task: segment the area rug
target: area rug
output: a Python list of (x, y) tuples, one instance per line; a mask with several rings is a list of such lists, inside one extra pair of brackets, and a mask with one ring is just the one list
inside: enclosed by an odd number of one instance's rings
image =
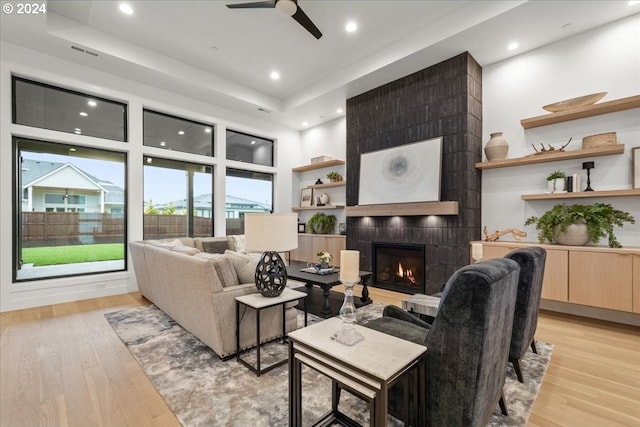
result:
[[(288, 365), (282, 365), (258, 377), (234, 359), (223, 361), (211, 350), (155, 306), (148, 306), (109, 313), (104, 315), (119, 337), (128, 348), (181, 424), (186, 427), (205, 426), (288, 426)], [(509, 367), (505, 390), (510, 416), (505, 418), (497, 408), (488, 426), (525, 426), (548, 364), (554, 346), (538, 342), (538, 355), (529, 352), (520, 363), (526, 380), (524, 384), (518, 383), (513, 369)], [(305, 367), (303, 371), (303, 425), (309, 425), (330, 409), (331, 381), (314, 370)], [(368, 409), (365, 403), (344, 391), (340, 401), (340, 409), (362, 424), (368, 425)], [(262, 346), (261, 362), (263, 367), (276, 360), (287, 357), (287, 347), (278, 341)], [(381, 316), (383, 305), (375, 302), (358, 310), (358, 324)], [(242, 357), (251, 361), (255, 361), (255, 352), (247, 352)], [(389, 426), (402, 425), (397, 420), (389, 417)], [(309, 315), (310, 324), (323, 320), (313, 315)], [(302, 314), (298, 314), (299, 325), (303, 324)]]

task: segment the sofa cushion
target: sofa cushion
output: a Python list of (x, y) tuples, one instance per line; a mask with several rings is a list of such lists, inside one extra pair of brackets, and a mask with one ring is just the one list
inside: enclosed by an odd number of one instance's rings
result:
[(234, 286), (239, 284), (239, 280), (236, 272), (231, 262), (229, 257), (225, 256), (221, 256), (216, 258), (211, 261), (214, 265), (216, 271), (222, 283), (222, 287)]
[(196, 257), (206, 259), (215, 259), (223, 256), (223, 254), (211, 253), (204, 252), (200, 252), (194, 255), (194, 257)]
[(171, 252), (172, 251), (183, 253), (189, 255), (194, 255), (200, 253), (200, 252), (197, 248), (180, 245), (176, 245), (171, 248)]
[(224, 253), (230, 260), (238, 276), (240, 283), (255, 283), (255, 272), (258, 261), (252, 256), (228, 250)]
[(143, 241), (143, 243), (153, 246), (158, 247), (165, 248), (169, 249), (174, 247), (175, 245), (174, 243), (166, 242), (168, 241), (156, 240), (146, 240), (148, 241)]
[(218, 254), (223, 254), (229, 248), (227, 240), (211, 240), (207, 241), (203, 241), (202, 244), (204, 252)]
[(228, 236), (228, 238), (230, 242), (229, 249), (233, 250), (234, 251), (242, 253), (246, 252), (246, 250), (245, 235), (243, 234), (241, 235), (234, 235)]

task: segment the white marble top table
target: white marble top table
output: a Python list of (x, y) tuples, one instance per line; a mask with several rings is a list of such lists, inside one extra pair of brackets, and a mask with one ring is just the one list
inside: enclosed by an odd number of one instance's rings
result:
[(434, 317), (436, 317), (441, 299), (442, 298), (421, 294), (416, 294), (402, 300), (402, 308), (408, 311)]
[(261, 309), (304, 298), (308, 295), (306, 293), (287, 288), (285, 288), (281, 294), (275, 297), (266, 297), (259, 293), (254, 293), (236, 297), (235, 299), (243, 304), (256, 309)]

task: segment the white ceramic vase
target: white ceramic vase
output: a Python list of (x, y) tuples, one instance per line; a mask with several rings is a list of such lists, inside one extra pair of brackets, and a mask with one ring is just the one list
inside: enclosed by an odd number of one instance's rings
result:
[(560, 225), (555, 225), (553, 233), (555, 242), (561, 245), (578, 246), (584, 246), (589, 242), (590, 238), (588, 233), (587, 224), (579, 222), (579, 223), (570, 224), (565, 232), (560, 232)]
[(550, 193), (566, 192), (566, 182), (565, 178), (556, 178), (558, 179), (548, 180), (548, 189)]
[(491, 138), (486, 145), (484, 150), (488, 161), (496, 160), (505, 159), (507, 155), (509, 146), (507, 142), (502, 135), (502, 132), (496, 132), (490, 134)]
[(328, 203), (329, 199), (328, 195), (325, 193), (324, 193), (320, 195), (320, 200), (321, 204), (327, 205), (326, 204)]

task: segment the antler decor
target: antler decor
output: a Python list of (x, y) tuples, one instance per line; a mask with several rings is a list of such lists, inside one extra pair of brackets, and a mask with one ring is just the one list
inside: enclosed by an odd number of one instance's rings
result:
[(527, 233), (519, 229), (511, 228), (503, 230), (499, 230), (494, 233), (489, 234), (486, 226), (484, 227), (485, 241), (491, 242), (496, 241), (501, 237), (499, 236), (505, 235), (511, 233), (514, 239), (519, 240), (527, 236)]
[(572, 140), (571, 136), (570, 139), (563, 145), (558, 149), (555, 149), (552, 145), (548, 144), (548, 148), (545, 148), (544, 144), (542, 142), (541, 144), (541, 148), (539, 151), (532, 143), (532, 146), (535, 152), (526, 156), (526, 157), (535, 155), (546, 154), (552, 153), (557, 151), (559, 152), (563, 152), (565, 147), (567, 147)]

